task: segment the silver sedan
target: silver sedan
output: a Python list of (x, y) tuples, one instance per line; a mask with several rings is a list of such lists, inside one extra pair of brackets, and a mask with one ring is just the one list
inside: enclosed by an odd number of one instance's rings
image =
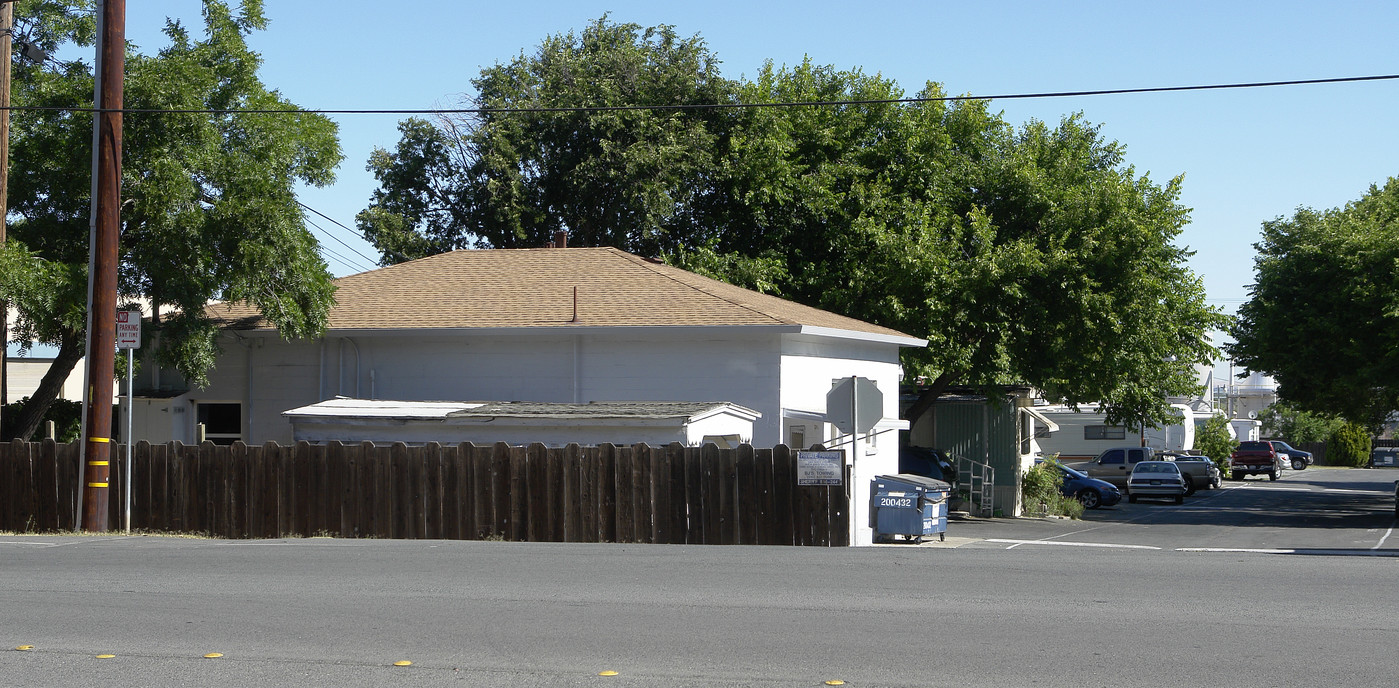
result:
[(1187, 491), (1185, 480), (1179, 468), (1173, 461), (1142, 461), (1134, 466), (1128, 478), (1128, 497), (1130, 502), (1134, 503), (1138, 501), (1138, 497), (1154, 497), (1173, 498), (1176, 504), (1181, 504)]

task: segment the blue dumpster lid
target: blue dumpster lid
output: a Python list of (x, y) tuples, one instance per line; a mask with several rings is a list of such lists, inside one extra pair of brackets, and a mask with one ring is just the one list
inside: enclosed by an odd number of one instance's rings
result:
[(875, 477), (874, 481), (885, 483), (886, 486), (897, 486), (902, 483), (907, 486), (902, 489), (913, 490), (950, 492), (952, 487), (949, 483), (920, 475), (910, 474), (899, 474), (895, 475), (880, 475)]

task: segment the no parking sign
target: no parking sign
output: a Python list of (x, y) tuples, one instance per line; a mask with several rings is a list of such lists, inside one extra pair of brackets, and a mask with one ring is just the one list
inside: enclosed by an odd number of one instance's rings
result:
[(141, 311), (118, 311), (116, 315), (116, 345), (118, 349), (134, 349), (140, 347), (141, 335)]

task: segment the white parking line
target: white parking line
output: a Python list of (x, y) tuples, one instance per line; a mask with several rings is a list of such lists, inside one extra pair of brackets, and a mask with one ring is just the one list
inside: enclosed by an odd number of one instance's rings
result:
[(1006, 549), (1012, 549), (1020, 545), (1045, 545), (1124, 549), (1160, 550), (1161, 548), (1152, 546), (1120, 544), (1070, 542), (1051, 540), (1025, 540), (1003, 539), (986, 539), (987, 542), (1002, 544), (1012, 544)]
[(1393, 550), (1349, 550), (1327, 549), (1261, 549), (1239, 548), (1179, 548), (1174, 551), (1182, 552), (1227, 553), (1291, 554), (1341, 556), (1397, 557), (1399, 557), (1399, 551)]
[(1395, 528), (1390, 527), (1375, 546), (1370, 549), (1374, 550), (1378, 550), (1390, 536), (1393, 532)]
[(1387, 494), (1387, 490), (1360, 490), (1343, 488), (1309, 487), (1265, 486), (1268, 483), (1259, 483), (1255, 484), (1240, 484), (1236, 488), (1245, 488), (1258, 489), (1272, 491), (1286, 491), (1299, 492), (1322, 493), (1383, 494)]

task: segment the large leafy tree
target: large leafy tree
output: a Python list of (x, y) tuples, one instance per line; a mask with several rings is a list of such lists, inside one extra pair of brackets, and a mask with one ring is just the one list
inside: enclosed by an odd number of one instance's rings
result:
[(1364, 197), (1341, 208), (1323, 211), (1301, 208), (1290, 218), (1278, 218), (1263, 224), (1249, 300), (1241, 306), (1228, 351), (1246, 370), (1267, 373), (1277, 381), (1279, 397), (1296, 409), (1324, 415), (1337, 415), (1375, 432), (1389, 414), (1399, 408), (1399, 181), (1396, 177), (1382, 187), (1372, 186)]
[[(294, 192), (296, 183), (329, 184), (341, 157), (335, 124), (323, 116), (307, 114), (247, 114), (237, 110), (293, 111), (297, 108), (258, 79), (259, 56), (248, 48), (244, 38), (266, 26), (259, 0), (245, 0), (234, 9), (221, 0), (204, 0), (202, 37), (195, 37), (178, 21), (167, 22), (169, 45), (153, 55), (128, 50), (124, 102), (129, 112), (124, 118), (120, 292), (125, 299), (145, 299), (153, 306), (158, 361), (175, 367), (192, 382), (201, 384), (217, 353), (217, 324), (205, 311), (210, 300), (243, 300), (257, 305), (286, 337), (309, 337), (321, 332), (334, 295), (331, 277), (303, 220)], [(10, 202), (12, 225), (5, 259), (17, 266), (8, 288), (20, 314), (16, 338), (58, 345), (57, 359), (18, 421), (22, 438), (30, 435), (83, 350), (90, 194), (91, 115), (77, 110), (92, 106), (93, 78), (90, 65), (79, 62), (33, 65), (14, 62), (14, 104), (52, 108), (14, 113)], [(51, 53), (64, 44), (91, 44), (94, 17), (83, 0), (34, 0), (16, 5), (17, 25)]]
[(1314, 413), (1302, 410), (1287, 402), (1278, 402), (1271, 405), (1262, 411), (1258, 418), (1261, 422), (1262, 437), (1283, 438), (1293, 443), (1324, 442), (1335, 432), (1348, 422), (1334, 415)]
[[(667, 30), (610, 24), (604, 17), (582, 34), (548, 38), (537, 54), (485, 70), (476, 82), (479, 105), (513, 112), (489, 111), (472, 120), (404, 121), (397, 151), (377, 151), (369, 163), (382, 185), (359, 223), (389, 262), (461, 247), (539, 246), (553, 229), (569, 229), (573, 244), (612, 246), (665, 258), (685, 268), (928, 338), (929, 348), (905, 353), (908, 373), (929, 379), (925, 402), (952, 385), (1034, 384), (1059, 400), (1101, 403), (1115, 422), (1158, 424), (1170, 418), (1165, 397), (1194, 391), (1192, 364), (1212, 360), (1205, 332), (1225, 326), (1223, 315), (1205, 305), (1202, 283), (1183, 264), (1190, 254), (1176, 243), (1189, 214), (1178, 202), (1179, 178), (1161, 187), (1124, 164), (1123, 149), (1076, 116), (1052, 127), (1034, 121), (1017, 130), (977, 101), (947, 102), (937, 84), (926, 85), (921, 102), (901, 102), (903, 90), (879, 75), (802, 63), (790, 68), (766, 64), (751, 81), (725, 82), (698, 39), (677, 42)], [(537, 108), (730, 103), (737, 101), (749, 107), (712, 109), (539, 112)]]
[[(732, 84), (719, 75), (717, 63), (700, 38), (681, 38), (668, 26), (649, 28), (610, 22), (604, 16), (581, 32), (547, 37), (536, 53), (485, 69), (474, 83), (476, 115), (443, 118), (435, 124), (414, 118), (400, 124), (401, 140), (394, 151), (375, 150), (368, 166), (382, 185), (358, 220), (361, 230), (390, 263), (463, 247), (538, 247), (562, 229), (578, 245), (611, 245), (650, 255), (693, 243), (691, 236), (705, 228), (693, 214), (700, 198), (710, 192), (726, 114), (711, 109), (686, 107), (730, 101)], [(640, 104), (668, 106), (673, 109), (608, 109)]]
[(1075, 115), (1052, 127), (1035, 121), (1016, 130), (988, 111), (986, 102), (945, 102), (937, 85), (929, 84), (914, 104), (894, 104), (903, 93), (885, 78), (804, 63), (788, 70), (767, 66), (740, 93), (744, 103), (845, 102), (851, 105), (754, 108), (740, 113), (725, 168), (726, 206), (710, 217), (724, 231), (704, 249), (676, 257), (686, 267), (928, 338), (929, 347), (905, 352), (905, 367), (930, 381), (911, 418), (951, 385), (1033, 384), (1050, 397), (1070, 402), (1099, 402), (1113, 422), (1156, 425), (1170, 420), (1165, 397), (1195, 392), (1193, 364), (1211, 361), (1214, 352), (1203, 333), (1226, 324), (1223, 316), (1205, 304), (1203, 284), (1183, 265), (1190, 254), (1175, 243), (1189, 215), (1178, 203), (1179, 178), (1159, 187), (1123, 163), (1123, 149)]

